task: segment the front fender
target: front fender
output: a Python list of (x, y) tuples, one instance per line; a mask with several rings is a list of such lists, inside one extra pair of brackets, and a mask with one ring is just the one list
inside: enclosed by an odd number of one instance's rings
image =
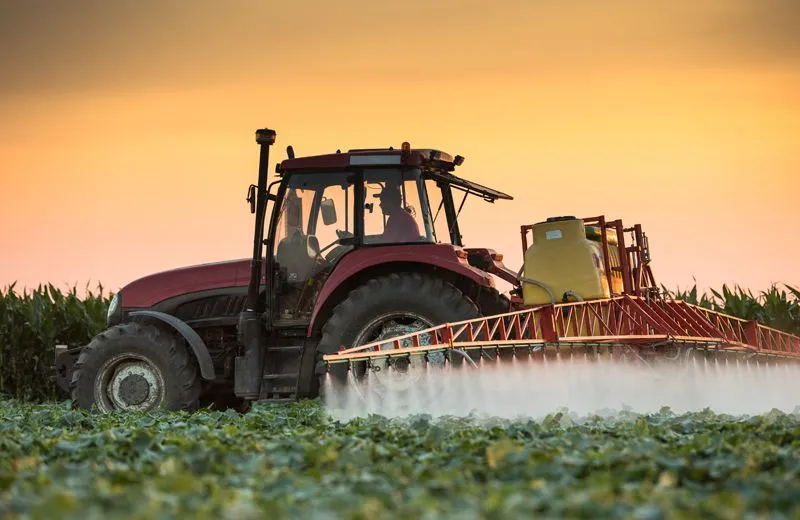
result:
[(307, 333), (308, 338), (312, 336), (320, 312), (330, 304), (330, 300), (336, 291), (366, 271), (385, 268), (390, 271), (397, 266), (412, 266), (416, 269), (423, 268), (433, 268), (449, 272), (462, 277), (480, 286), (492, 287), (494, 283), (492, 276), (485, 272), (471, 266), (457, 255), (455, 246), (448, 244), (417, 244), (413, 245), (394, 245), (364, 248), (350, 252), (340, 259), (330, 276), (326, 281), (315, 303)]
[(215, 371), (211, 357), (207, 347), (197, 332), (184, 322), (172, 315), (157, 311), (149, 310), (138, 310), (127, 313), (131, 317), (147, 317), (156, 319), (170, 326), (182, 336), (190, 346), (199, 365), (201, 376), (204, 380), (211, 381), (215, 379)]

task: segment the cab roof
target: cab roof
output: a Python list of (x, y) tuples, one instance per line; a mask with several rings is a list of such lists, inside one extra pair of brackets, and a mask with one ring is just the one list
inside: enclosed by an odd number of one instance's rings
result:
[(335, 170), (353, 167), (368, 167), (410, 166), (422, 168), (425, 177), (460, 187), (465, 191), (478, 195), (491, 202), (497, 199), (513, 200), (512, 196), (456, 176), (451, 173), (455, 168), (463, 163), (464, 158), (458, 155), (454, 157), (440, 150), (427, 148), (412, 149), (404, 142), (401, 149), (388, 148), (352, 149), (345, 152), (338, 150), (334, 153), (285, 159), (276, 165), (276, 173), (281, 174), (311, 170), (319, 170), (321, 174), (328, 170)]
[(440, 150), (430, 149), (413, 149), (403, 150), (390, 147), (386, 148), (352, 149), (344, 153), (338, 150), (334, 153), (285, 159), (279, 165), (275, 170), (280, 173), (292, 170), (317, 169), (334, 169), (347, 168), (351, 166), (374, 167), (397, 165), (418, 166), (435, 166), (439, 169), (452, 170), (464, 160), (460, 156), (454, 157)]

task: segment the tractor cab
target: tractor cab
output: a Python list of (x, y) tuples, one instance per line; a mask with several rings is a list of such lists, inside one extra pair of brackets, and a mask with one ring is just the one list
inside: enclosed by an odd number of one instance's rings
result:
[(461, 246), (461, 235), (458, 227), (454, 191), (476, 194), (487, 200), (512, 197), (455, 176), (450, 172), (464, 160), (436, 150), (412, 150), (405, 142), (400, 149), (364, 149), (295, 159), (293, 149), (288, 146), (289, 158), (275, 165), (279, 180), (269, 186), (277, 185), (272, 211), (267, 228), (265, 259), (267, 271), (273, 273), (274, 290), (266, 292), (273, 295), (271, 319), (279, 323), (304, 322), (311, 318), (320, 292), (336, 267), (351, 252), (374, 248), (376, 255), (383, 247), (428, 244), (447, 244)]

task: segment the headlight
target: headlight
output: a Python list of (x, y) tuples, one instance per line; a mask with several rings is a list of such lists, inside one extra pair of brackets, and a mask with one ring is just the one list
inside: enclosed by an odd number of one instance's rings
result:
[(110, 323), (111, 317), (116, 311), (119, 305), (119, 293), (116, 293), (113, 297), (109, 304), (108, 308), (107, 317), (107, 323)]

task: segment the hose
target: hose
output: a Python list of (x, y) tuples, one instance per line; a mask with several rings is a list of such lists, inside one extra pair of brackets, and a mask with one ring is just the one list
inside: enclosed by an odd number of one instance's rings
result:
[(567, 290), (564, 294), (562, 298), (562, 301), (566, 303), (570, 300), (566, 299), (570, 296), (574, 297), (576, 302), (577, 301), (584, 301), (584, 298), (583, 298), (578, 294), (571, 290)]
[(556, 300), (552, 291), (548, 286), (541, 282), (522, 276), (522, 273), (524, 269), (524, 264), (520, 269), (517, 274), (517, 280), (522, 283), (526, 283), (537, 286), (541, 288), (546, 291), (551, 301), (550, 302), (551, 304), (555, 304)]

